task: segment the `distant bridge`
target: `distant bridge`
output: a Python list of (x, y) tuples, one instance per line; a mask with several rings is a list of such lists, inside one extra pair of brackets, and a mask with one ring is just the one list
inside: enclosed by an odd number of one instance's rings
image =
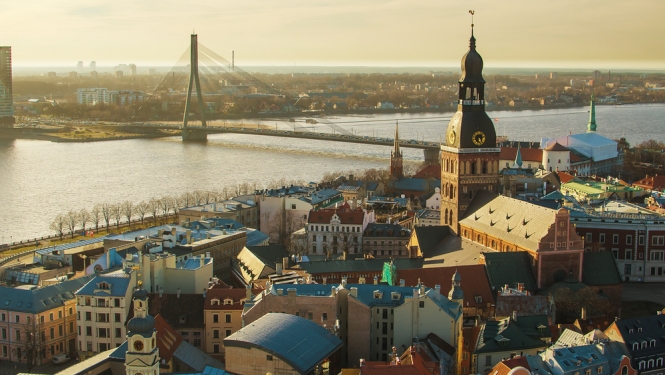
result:
[[(351, 143), (366, 144), (384, 146), (394, 146), (394, 139), (388, 138), (355, 135), (349, 134), (340, 134), (324, 133), (305, 131), (292, 131), (257, 128), (218, 126), (205, 126), (188, 124), (187, 129), (202, 134), (242, 134), (294, 138)], [(436, 142), (409, 140), (401, 140), (399, 143), (400, 147), (419, 149), (423, 150), (424, 154), (424, 159), (429, 162), (439, 162), (440, 143)], [(154, 124), (146, 123), (142, 125), (137, 125), (137, 128), (143, 128), (147, 127), (166, 130), (183, 130), (182, 126), (174, 124)]]

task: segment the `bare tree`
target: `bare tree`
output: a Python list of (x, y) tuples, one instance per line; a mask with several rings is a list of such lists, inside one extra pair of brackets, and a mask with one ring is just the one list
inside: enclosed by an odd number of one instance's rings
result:
[(158, 223), (157, 222), (157, 219), (160, 207), (160, 200), (155, 198), (151, 198), (148, 202), (149, 210), (152, 216), (154, 224)]
[(101, 205), (97, 204), (91, 209), (90, 214), (90, 223), (95, 225), (95, 231), (99, 231), (99, 224), (102, 218), (102, 209)]
[(57, 215), (55, 219), (51, 222), (50, 227), (50, 229), (56, 232), (56, 234), (60, 239), (62, 242), (65, 226), (66, 228), (66, 220), (65, 216), (61, 215)]
[(91, 214), (87, 209), (83, 208), (78, 213), (78, 223), (79, 223), (81, 227), (83, 232), (85, 232), (86, 227), (87, 223), (89, 223), (91, 219)]
[(104, 220), (107, 232), (108, 232), (112, 215), (112, 209), (113, 205), (108, 203), (104, 203), (101, 207), (102, 211), (102, 216)]
[(24, 351), (22, 354), (25, 359), (28, 373), (36, 366), (40, 364), (42, 354), (45, 354), (43, 349), (45, 349), (44, 341), (41, 341), (46, 337), (39, 338), (46, 333), (41, 331), (40, 324), (36, 322), (32, 323), (29, 323), (25, 325), (23, 341), (17, 337), (20, 346), (22, 346)]
[(162, 197), (159, 201), (162, 214), (163, 217), (165, 221), (167, 220), (171, 209), (172, 199), (173, 198), (167, 197)]
[(122, 217), (123, 212), (121, 204), (116, 203), (111, 205), (110, 208), (111, 217), (115, 220), (116, 228), (119, 229), (120, 221)]
[(71, 236), (72, 239), (74, 236), (75, 229), (79, 221), (79, 213), (73, 210), (70, 210), (66, 215), (66, 224)]
[(141, 201), (140, 203), (136, 205), (135, 209), (138, 216), (141, 221), (142, 226), (144, 224), (144, 220), (146, 215), (149, 211), (150, 207), (149, 206), (145, 201)]
[(131, 220), (133, 216), (134, 210), (134, 206), (132, 202), (130, 201), (126, 201), (122, 203), (121, 207), (122, 213), (127, 220), (128, 226), (131, 230)]

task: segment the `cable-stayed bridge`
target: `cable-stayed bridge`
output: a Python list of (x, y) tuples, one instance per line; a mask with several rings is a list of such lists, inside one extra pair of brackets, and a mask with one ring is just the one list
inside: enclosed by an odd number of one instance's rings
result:
[[(183, 141), (207, 141), (207, 134), (222, 133), (248, 134), (266, 136), (272, 136), (329, 141), (390, 146), (394, 143), (393, 139), (354, 135), (356, 134), (324, 118), (317, 118), (316, 122), (326, 125), (333, 132), (316, 132), (293, 122), (293, 131), (261, 128), (217, 126), (209, 126), (207, 119), (208, 114), (206, 97), (221, 96), (282, 96), (275, 88), (236, 66), (234, 60), (229, 61), (198, 42), (197, 34), (191, 34), (191, 46), (185, 51), (178, 61), (160, 82), (138, 111), (148, 110), (157, 98), (185, 92), (185, 105), (182, 122), (178, 125), (145, 123), (139, 126), (163, 129), (180, 129)], [(438, 163), (440, 143), (410, 140), (400, 140), (400, 147), (423, 149), (425, 161)]]

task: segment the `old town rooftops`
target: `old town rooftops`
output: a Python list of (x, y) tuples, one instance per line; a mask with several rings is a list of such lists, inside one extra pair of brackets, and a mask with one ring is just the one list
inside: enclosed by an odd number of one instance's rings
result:
[(87, 276), (78, 278), (47, 286), (28, 290), (8, 287), (4, 286), (0, 286), (0, 307), (4, 310), (29, 313), (35, 314), (52, 309), (58, 306), (63, 306), (66, 300), (74, 299), (74, 293), (92, 279), (92, 276)]
[(362, 225), (365, 213), (365, 212), (362, 208), (350, 209), (346, 203), (339, 208), (328, 208), (316, 210), (312, 210), (309, 212), (308, 221), (309, 224), (330, 224), (335, 217), (341, 222), (339, 223), (344, 225), (351, 224)]

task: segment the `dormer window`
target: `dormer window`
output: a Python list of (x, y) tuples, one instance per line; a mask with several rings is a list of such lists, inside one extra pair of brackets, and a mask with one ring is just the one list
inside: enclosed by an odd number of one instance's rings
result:
[(180, 315), (179, 318), (179, 323), (181, 324), (185, 324), (186, 322), (186, 316), (184, 315)]
[(474, 298), (476, 303), (480, 304), (481, 302), (482, 304), (482, 296), (478, 295), (475, 295)]
[(224, 305), (233, 305), (233, 301), (232, 299), (228, 299), (228, 298), (224, 300)]
[(373, 294), (374, 299), (381, 299), (382, 297), (382, 292), (380, 291), (374, 291)]
[(111, 285), (106, 282), (99, 282), (101, 283), (97, 284), (99, 290), (100, 289), (105, 290), (109, 290)]
[(638, 329), (638, 332), (642, 332), (642, 328), (640, 326)]
[(628, 333), (631, 334), (635, 331), (633, 329), (629, 329)]
[(401, 293), (396, 292), (392, 292), (391, 295), (391, 300), (396, 301), (400, 300), (401, 294)]
[(211, 301), (211, 305), (214, 306), (218, 305), (220, 304), (220, 300), (218, 299), (212, 299)]

